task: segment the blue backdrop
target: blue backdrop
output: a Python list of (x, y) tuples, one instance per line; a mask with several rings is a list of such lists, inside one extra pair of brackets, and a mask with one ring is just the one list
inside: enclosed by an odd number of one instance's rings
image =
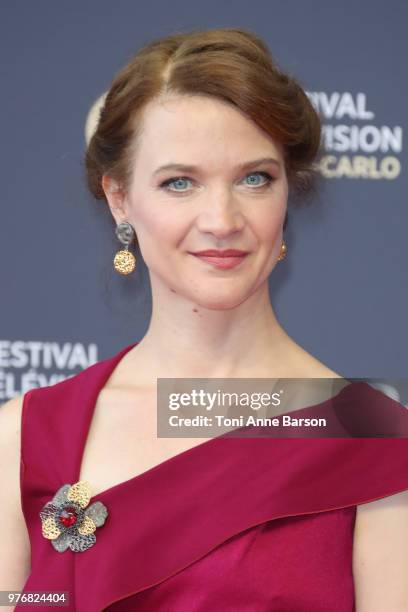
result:
[(34, 387), (56, 382), (142, 338), (151, 315), (147, 271), (141, 264), (131, 282), (114, 272), (111, 261), (119, 246), (106, 204), (93, 201), (85, 189), (83, 155), (86, 144), (85, 127), (92, 107), (109, 86), (114, 74), (142, 45), (159, 36), (176, 31), (221, 26), (249, 28), (264, 38), (279, 66), (297, 77), (322, 115), (325, 151), (320, 161), (322, 180), (320, 189), (309, 205), (292, 212), (285, 236), (289, 251), (284, 264), (276, 267), (270, 278), (272, 301), (279, 320), (294, 340), (330, 367), (348, 377), (407, 377), (408, 332), (406, 318), (408, 307), (407, 175), (404, 136), (408, 87), (406, 75), (408, 5), (401, 1), (323, 2), (306, 3), (287, 0), (190, 3), (186, 0), (148, 2), (92, 0), (78, 2), (38, 0), (31, 2), (14, 1), (3, 6), (0, 33), (2, 72), (1, 122), (2, 212), (0, 243), (2, 274), (0, 337), (0, 402)]

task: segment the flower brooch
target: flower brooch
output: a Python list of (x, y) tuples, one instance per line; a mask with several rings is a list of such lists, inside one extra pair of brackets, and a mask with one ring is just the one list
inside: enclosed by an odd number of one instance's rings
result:
[(91, 497), (91, 491), (90, 484), (86, 481), (79, 481), (73, 485), (65, 484), (58, 490), (50, 502), (46, 504), (39, 513), (42, 523), (42, 533), (44, 537), (50, 540), (55, 549), (59, 552), (64, 552), (69, 548), (75, 552), (82, 552), (93, 546), (96, 541), (95, 531), (97, 527), (104, 525), (108, 512), (104, 504), (97, 500), (87, 508)]

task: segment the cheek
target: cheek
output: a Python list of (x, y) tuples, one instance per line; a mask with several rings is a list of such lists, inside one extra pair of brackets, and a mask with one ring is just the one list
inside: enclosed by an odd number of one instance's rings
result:
[(169, 215), (164, 215), (159, 212), (155, 213), (151, 210), (139, 207), (137, 214), (133, 214), (133, 223), (136, 233), (137, 240), (143, 257), (147, 265), (153, 269), (157, 269), (162, 267), (161, 260), (168, 261), (171, 252), (179, 243), (182, 237), (182, 231), (179, 223), (176, 223), (175, 219)]
[(269, 250), (273, 249), (276, 241), (278, 240), (282, 233), (283, 223), (285, 215), (285, 209), (283, 208), (278, 211), (278, 213), (276, 208), (267, 210), (264, 214), (253, 219), (252, 224), (253, 231), (255, 232), (258, 239), (263, 247)]

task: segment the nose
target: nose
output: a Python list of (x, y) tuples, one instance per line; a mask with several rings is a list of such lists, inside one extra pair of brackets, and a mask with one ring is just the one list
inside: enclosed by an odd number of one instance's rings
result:
[(218, 238), (224, 238), (243, 229), (245, 222), (244, 217), (237, 201), (228, 191), (208, 196), (198, 217), (197, 222), (197, 226), (200, 231), (204, 233), (211, 233)]

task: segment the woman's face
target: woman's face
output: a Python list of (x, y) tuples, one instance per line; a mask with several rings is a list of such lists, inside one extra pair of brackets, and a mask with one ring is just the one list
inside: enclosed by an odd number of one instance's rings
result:
[[(112, 213), (117, 223), (127, 219), (134, 227), (143, 257), (149, 269), (153, 291), (174, 292), (197, 305), (212, 309), (227, 309), (239, 305), (265, 283), (279, 256), (282, 239), (282, 228), (287, 205), (288, 187), (281, 147), (242, 113), (227, 103), (206, 96), (179, 96), (163, 101), (156, 100), (145, 107), (142, 131), (138, 138), (134, 159), (133, 175), (128, 194), (119, 202), (107, 193)], [(235, 267), (219, 267), (192, 254), (207, 249), (237, 249), (247, 253)]]

